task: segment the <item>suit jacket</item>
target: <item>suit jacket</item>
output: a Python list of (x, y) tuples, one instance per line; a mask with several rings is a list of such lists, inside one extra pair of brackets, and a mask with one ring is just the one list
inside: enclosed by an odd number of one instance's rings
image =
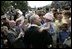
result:
[(30, 46), (31, 44), (33, 48), (47, 48), (47, 44), (48, 45), (52, 44), (52, 38), (50, 34), (45, 30), (44, 30), (41, 32), (39, 32), (37, 27), (35, 26), (31, 26), (25, 33), (24, 41), (26, 46), (26, 48), (30, 48)]

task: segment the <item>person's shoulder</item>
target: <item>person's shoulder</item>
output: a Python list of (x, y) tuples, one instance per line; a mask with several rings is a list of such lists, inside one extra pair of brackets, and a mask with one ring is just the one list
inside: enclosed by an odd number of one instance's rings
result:
[(39, 26), (35, 24), (29, 24), (28, 28), (30, 29), (31, 28), (38, 28)]
[(31, 31), (35, 31), (39, 28), (35, 26), (32, 26), (28, 29)]
[(7, 36), (8, 37), (12, 36), (13, 35), (14, 35), (12, 31), (8, 31)]
[(46, 30), (44, 30), (43, 29), (42, 34), (46, 34), (46, 35), (50, 33)]
[(34, 26), (29, 26), (26, 31), (30, 31), (36, 29), (36, 27)]

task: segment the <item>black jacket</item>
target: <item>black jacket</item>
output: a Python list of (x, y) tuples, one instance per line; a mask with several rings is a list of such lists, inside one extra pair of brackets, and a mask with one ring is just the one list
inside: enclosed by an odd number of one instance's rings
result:
[(50, 34), (49, 33), (49, 32), (45, 31), (47, 30), (43, 30), (42, 32), (39, 32), (37, 27), (33, 26), (29, 28), (25, 33), (24, 41), (27, 49), (28, 48), (29, 48), (31, 44), (33, 48), (47, 48), (47, 44), (48, 45), (52, 44), (52, 38)]

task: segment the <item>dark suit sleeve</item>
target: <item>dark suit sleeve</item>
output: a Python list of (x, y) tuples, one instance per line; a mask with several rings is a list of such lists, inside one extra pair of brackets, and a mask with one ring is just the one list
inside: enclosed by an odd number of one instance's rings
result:
[(44, 36), (45, 42), (45, 44), (46, 42), (48, 46), (49, 45), (53, 43), (52, 37), (49, 33), (48, 31), (44, 30), (42, 31), (44, 32), (42, 32)]
[(37, 28), (35, 27), (29, 27), (31, 28), (27, 28), (29, 29), (25, 31), (24, 41), (26, 48), (30, 47), (30, 45), (34, 39), (32, 38), (35, 36), (33, 36), (35, 33), (36, 32), (37, 34), (36, 30), (37, 32)]

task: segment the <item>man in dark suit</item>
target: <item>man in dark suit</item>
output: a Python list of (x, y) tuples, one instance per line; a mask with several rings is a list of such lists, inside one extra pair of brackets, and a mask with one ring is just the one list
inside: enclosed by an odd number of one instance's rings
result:
[(48, 48), (52, 47), (52, 38), (50, 34), (45, 30), (41, 30), (41, 27), (39, 26), (41, 21), (38, 15), (35, 15), (30, 17), (31, 26), (29, 26), (29, 27), (25, 33), (24, 40), (26, 46), (24, 47), (29, 48)]

